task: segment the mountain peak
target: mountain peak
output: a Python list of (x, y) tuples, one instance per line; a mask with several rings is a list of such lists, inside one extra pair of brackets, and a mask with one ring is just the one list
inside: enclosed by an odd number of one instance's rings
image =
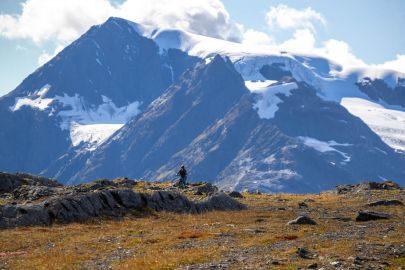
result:
[(232, 89), (236, 92), (236, 89), (243, 89), (239, 86), (244, 86), (244, 81), (240, 74), (238, 73), (233, 64), (227, 56), (223, 57), (218, 54), (213, 57), (204, 59), (204, 78), (206, 78), (207, 82), (225, 86), (224, 89), (227, 88)]

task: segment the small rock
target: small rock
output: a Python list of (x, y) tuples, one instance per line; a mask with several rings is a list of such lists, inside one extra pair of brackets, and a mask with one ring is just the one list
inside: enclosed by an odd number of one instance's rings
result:
[(298, 248), (296, 253), (297, 253), (298, 256), (305, 259), (312, 259), (317, 256), (314, 255), (316, 254), (314, 254), (306, 248), (304, 247), (300, 247), (302, 248)]
[(335, 267), (339, 267), (343, 264), (341, 262), (337, 261), (333, 262), (330, 262), (330, 265)]
[(306, 216), (300, 216), (295, 219), (288, 222), (287, 225), (316, 225), (317, 223), (312, 219)]
[(254, 233), (258, 234), (259, 233), (264, 233), (267, 231), (263, 229), (258, 228), (260, 229), (256, 229), (255, 228)]
[(270, 262), (272, 263), (270, 264), (275, 265), (280, 265), (280, 262), (276, 260), (274, 260)]
[(394, 199), (391, 199), (387, 200), (379, 200), (366, 204), (366, 206), (395, 206), (404, 205), (401, 201)]
[(353, 264), (360, 265), (361, 265), (365, 262), (364, 261), (363, 259), (359, 257), (355, 257), (353, 261)]
[(308, 205), (304, 202), (299, 202), (298, 204), (299, 208), (302, 208), (300, 209), (304, 208), (308, 208)]
[(317, 263), (313, 263), (309, 265), (306, 267), (309, 269), (317, 269), (318, 268), (318, 264)]
[(234, 198), (244, 198), (242, 194), (241, 193), (236, 191), (231, 191), (233, 192), (229, 193), (229, 197), (230, 196)]
[(380, 212), (376, 212), (364, 210), (359, 212), (357, 218), (356, 216), (356, 221), (362, 222), (365, 221), (377, 220), (384, 219), (390, 219), (391, 217), (391, 215), (387, 213)]

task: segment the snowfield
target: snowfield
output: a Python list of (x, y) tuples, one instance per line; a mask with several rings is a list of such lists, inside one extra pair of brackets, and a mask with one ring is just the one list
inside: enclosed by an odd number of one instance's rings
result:
[(45, 97), (51, 86), (47, 84), (39, 90), (34, 92), (34, 94), (28, 97), (24, 97), (16, 98), (15, 104), (9, 110), (17, 111), (26, 106), (43, 111), (48, 110), (50, 116), (55, 114), (61, 118), (60, 127), (63, 130), (69, 130), (72, 146), (79, 146), (82, 142), (86, 144), (85, 149), (89, 150), (93, 150), (100, 144), (106, 140), (116, 131), (132, 118), (140, 112), (139, 107), (141, 103), (137, 101), (131, 103), (126, 106), (118, 107), (107, 96), (102, 96), (103, 103), (98, 106), (89, 104), (78, 94), (71, 96), (66, 95), (49, 98)]
[(385, 107), (381, 104), (366, 99), (358, 98), (342, 98), (341, 105), (343, 106), (352, 114), (362, 119), (375, 133), (379, 135), (384, 142), (392, 148), (396, 150), (405, 151), (405, 110), (398, 107), (395, 111), (392, 106)]
[(253, 108), (256, 109), (260, 117), (266, 119), (270, 119), (274, 118), (275, 114), (279, 109), (278, 105), (283, 101), (278, 97), (279, 94), (287, 96), (291, 95), (291, 90), (299, 88), (295, 82), (274, 85), (277, 81), (266, 80), (268, 81), (245, 81), (245, 85), (251, 92), (259, 95), (260, 97), (256, 104), (254, 104)]
[(121, 128), (124, 124), (90, 124), (86, 125), (73, 122), (70, 127), (70, 137), (72, 141), (72, 146), (78, 146), (82, 143), (86, 143), (85, 148), (90, 151), (94, 150), (101, 144), (114, 134), (117, 130)]

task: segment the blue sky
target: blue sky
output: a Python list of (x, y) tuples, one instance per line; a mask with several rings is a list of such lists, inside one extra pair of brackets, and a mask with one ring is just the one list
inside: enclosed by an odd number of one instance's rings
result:
[[(266, 44), (308, 53), (313, 51), (343, 62), (342, 64), (355, 65), (378, 64), (405, 72), (405, 0), (344, 0), (336, 1), (314, 0), (293, 0), (281, 1), (259, 0), (250, 1), (240, 0), (154, 0), (0, 0), (0, 96), (15, 88), (25, 77), (85, 31), (90, 25), (103, 22), (109, 15), (120, 16), (144, 23), (154, 24), (158, 27), (175, 27), (216, 37), (250, 43)], [(203, 15), (205, 21), (199, 21), (201, 17), (192, 14)], [(24, 11), (21, 3), (25, 3)]]

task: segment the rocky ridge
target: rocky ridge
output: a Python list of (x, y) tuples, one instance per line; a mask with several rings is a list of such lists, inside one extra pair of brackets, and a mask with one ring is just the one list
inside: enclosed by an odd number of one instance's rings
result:
[[(203, 200), (195, 201), (190, 200), (184, 195), (175, 190), (149, 190), (149, 192), (135, 192), (130, 188), (135, 186), (137, 182), (126, 178), (116, 179), (112, 181), (106, 180), (100, 180), (76, 186), (65, 187), (50, 179), (36, 179), (31, 176), (23, 175), (1, 174), (5, 178), (0, 178), (0, 182), (8, 181), (9, 186), (16, 186), (12, 192), (4, 192), (0, 195), (6, 200), (12, 200), (11, 202), (0, 207), (0, 228), (10, 228), (24, 226), (50, 225), (54, 223), (60, 223), (83, 222), (96, 217), (121, 217), (127, 214), (152, 211), (164, 211), (180, 213), (189, 213), (193, 214), (216, 210), (225, 211), (246, 209), (246, 206), (224, 193), (211, 193), (209, 197)], [(205, 184), (198, 184), (194, 186), (198, 190), (204, 190)], [(31, 180), (24, 182), (24, 178)]]

